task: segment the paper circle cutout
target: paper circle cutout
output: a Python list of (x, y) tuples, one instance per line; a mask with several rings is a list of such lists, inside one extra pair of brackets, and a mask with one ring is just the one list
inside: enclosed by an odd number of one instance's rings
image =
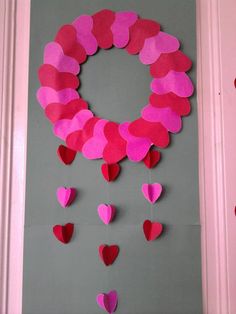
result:
[[(160, 25), (155, 21), (139, 18), (135, 12), (128, 11), (116, 12), (104, 9), (91, 16), (87, 15), (81, 15), (70, 24), (62, 26), (57, 33), (54, 40), (46, 45), (44, 51), (44, 61), (39, 70), (38, 74), (41, 85), (37, 92), (37, 98), (47, 117), (53, 124), (53, 131), (55, 135), (63, 140), (69, 149), (82, 153), (85, 158), (92, 159), (102, 158), (109, 164), (118, 162), (127, 156), (132, 162), (138, 162), (144, 159), (152, 145), (162, 148), (167, 147), (170, 141), (169, 132), (176, 133), (180, 131), (182, 126), (181, 117), (187, 115), (190, 111), (190, 103), (188, 98), (193, 94), (193, 86), (191, 80), (185, 72), (191, 68), (192, 63), (190, 59), (179, 50), (180, 44), (177, 38), (160, 30)], [(80, 65), (86, 61), (88, 56), (94, 55), (99, 48), (108, 49), (113, 46), (125, 50), (130, 54), (139, 54), (139, 62), (150, 66), (150, 73), (153, 78), (150, 86), (152, 93), (148, 102), (141, 111), (141, 115), (137, 120), (118, 123), (94, 115), (77, 91), (80, 82), (78, 76), (80, 69)]]

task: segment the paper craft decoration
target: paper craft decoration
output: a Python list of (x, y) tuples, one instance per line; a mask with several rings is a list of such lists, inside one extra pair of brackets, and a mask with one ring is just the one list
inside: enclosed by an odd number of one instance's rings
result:
[(118, 295), (116, 290), (113, 290), (106, 293), (99, 293), (97, 296), (96, 300), (99, 307), (108, 313), (111, 314), (115, 312), (117, 308), (118, 300)]
[(162, 192), (162, 185), (159, 183), (151, 183), (153, 184), (144, 183), (141, 189), (144, 196), (149, 202), (153, 204), (157, 201), (160, 196)]
[(74, 230), (74, 224), (70, 223), (68, 223), (64, 225), (55, 225), (53, 228), (53, 232), (56, 238), (61, 242), (65, 244), (69, 243), (72, 237)]
[(60, 145), (57, 150), (57, 154), (59, 158), (62, 162), (63, 163), (66, 165), (68, 165), (72, 163), (76, 155), (76, 152), (74, 150), (70, 149), (63, 145)]
[(159, 162), (161, 157), (161, 153), (159, 151), (155, 150), (150, 150), (147, 154), (143, 160), (144, 163), (146, 167), (150, 169), (151, 168), (155, 167)]
[[(47, 117), (53, 125), (53, 133), (65, 142), (67, 147), (77, 152), (81, 152), (86, 159), (102, 159), (108, 164), (115, 164), (126, 157), (133, 162), (139, 162), (143, 160), (152, 146), (163, 148), (169, 146), (169, 133), (178, 133), (182, 127), (182, 116), (188, 115), (190, 111), (190, 103), (188, 99), (193, 93), (193, 86), (191, 80), (185, 72), (191, 68), (192, 62), (186, 55), (179, 50), (180, 44), (177, 38), (160, 30), (160, 25), (155, 21), (141, 18), (133, 11), (114, 12), (105, 8), (91, 16), (83, 15), (76, 18), (71, 24), (63, 25), (58, 31), (54, 40), (45, 45), (43, 63), (39, 69), (38, 74), (41, 85), (37, 92), (37, 98)], [(148, 102), (141, 111), (141, 116), (133, 121), (124, 121), (119, 124), (94, 115), (87, 103), (79, 94), (77, 90), (80, 85), (79, 74), (81, 65), (86, 61), (89, 56), (95, 55), (98, 49), (108, 49), (113, 46), (125, 50), (131, 55), (138, 54), (140, 62), (150, 67), (150, 73), (153, 79), (150, 85), (152, 93)], [(147, 156), (145, 164), (149, 167), (154, 166), (153, 155), (149, 161)], [(61, 160), (69, 165), (68, 159), (62, 156)], [(111, 176), (106, 174), (109, 182)]]
[(100, 258), (105, 265), (108, 266), (112, 265), (116, 259), (119, 253), (119, 247), (116, 245), (109, 245), (103, 244), (99, 246), (99, 254)]
[(102, 164), (101, 169), (103, 176), (108, 182), (114, 181), (116, 179), (120, 172), (120, 168), (119, 164), (115, 163), (116, 164)]
[(153, 241), (159, 237), (162, 234), (163, 230), (163, 225), (161, 223), (157, 222), (153, 222), (149, 220), (145, 220), (143, 224), (143, 230), (145, 237), (147, 241)]
[(58, 201), (63, 208), (70, 206), (74, 200), (76, 196), (76, 189), (71, 187), (69, 188), (63, 187), (59, 187), (57, 190), (57, 197)]
[(115, 215), (116, 209), (113, 205), (105, 204), (100, 204), (97, 209), (98, 213), (99, 216), (102, 222), (107, 225), (113, 221)]

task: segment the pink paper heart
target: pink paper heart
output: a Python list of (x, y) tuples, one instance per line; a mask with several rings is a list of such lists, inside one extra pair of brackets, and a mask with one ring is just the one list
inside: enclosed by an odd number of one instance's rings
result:
[(115, 20), (111, 27), (111, 28), (113, 35), (113, 40), (114, 46), (118, 48), (122, 48), (126, 46), (128, 44), (129, 38), (129, 27), (133, 25), (137, 19), (138, 17), (136, 13), (131, 11), (125, 11), (121, 12), (117, 12), (115, 15)]
[(77, 91), (73, 89), (69, 88), (63, 89), (59, 91), (55, 91), (55, 90), (49, 87), (40, 87), (37, 92), (37, 99), (43, 109), (45, 109), (48, 104), (53, 103), (58, 103), (65, 104), (75, 99), (79, 99), (80, 97)]
[(98, 46), (97, 40), (96, 39), (92, 32), (93, 26), (93, 20), (91, 16), (87, 15), (82, 15), (75, 19), (72, 24), (76, 28), (77, 34), (77, 38), (79, 42), (84, 48), (86, 52), (88, 55), (92, 55), (96, 53)]
[(76, 189), (74, 188), (59, 187), (57, 190), (57, 197), (58, 201), (63, 208), (68, 207), (72, 203), (75, 198), (76, 194)]
[(148, 104), (148, 105), (144, 107), (142, 111), (142, 115), (143, 119), (144, 119), (151, 122), (161, 122), (164, 127), (169, 131), (173, 133), (175, 133), (179, 132), (182, 126), (182, 121), (180, 116), (173, 111), (168, 107), (163, 108), (153, 107), (152, 105)]
[(67, 72), (72, 73), (76, 75), (80, 72), (80, 67), (78, 63), (75, 59), (65, 55), (61, 47), (58, 43), (54, 42), (50, 42), (45, 46), (44, 51), (44, 64), (49, 64), (54, 66), (58, 71), (63, 72)]
[(92, 159), (102, 158), (103, 154), (103, 151), (107, 143), (107, 140), (104, 134), (104, 128), (108, 121), (109, 120), (100, 119), (102, 120), (97, 121), (93, 131), (93, 137), (92, 137), (86, 141), (84, 145), (83, 144), (82, 152), (85, 158)]
[(170, 53), (175, 51), (178, 50), (180, 45), (178, 39), (171, 35), (163, 32), (159, 32), (157, 35), (152, 37), (145, 40), (144, 45), (141, 51), (140, 52), (139, 57), (140, 61), (144, 64), (151, 64), (155, 62), (159, 57), (162, 53)]
[(157, 78), (153, 79), (151, 83), (151, 90), (155, 93), (159, 95), (166, 94), (170, 92), (172, 92), (181, 97), (189, 97), (192, 95), (194, 88), (193, 90), (193, 85), (190, 79), (186, 74), (185, 72), (177, 72), (172, 70), (168, 72), (168, 73), (165, 77)]
[(93, 113), (89, 110), (85, 109), (80, 111), (72, 118), (74, 119), (65, 119), (59, 120), (54, 124), (53, 131), (55, 135), (63, 140), (65, 140), (67, 136), (71, 133), (75, 131), (80, 130), (83, 128), (87, 121), (93, 117)]
[(142, 160), (146, 155), (152, 143), (148, 138), (142, 137), (136, 137), (131, 134), (130, 133), (128, 129), (130, 124), (130, 122), (125, 122), (119, 125), (119, 131), (121, 135), (127, 142), (126, 148), (126, 152), (128, 157), (131, 161), (138, 162)]
[(102, 309), (106, 311), (106, 312), (110, 314), (114, 313), (117, 307), (118, 299), (117, 291), (113, 290), (107, 293), (102, 293), (98, 294), (96, 299), (97, 301), (98, 306)]
[(97, 209), (98, 213), (98, 214), (100, 218), (103, 222), (104, 224), (108, 225), (113, 219), (115, 215), (116, 210), (114, 206), (113, 205), (105, 204), (100, 204)]
[(153, 204), (157, 201), (160, 196), (162, 192), (162, 185), (160, 183), (156, 183), (150, 184), (144, 183), (142, 186), (142, 192), (144, 196), (149, 202)]

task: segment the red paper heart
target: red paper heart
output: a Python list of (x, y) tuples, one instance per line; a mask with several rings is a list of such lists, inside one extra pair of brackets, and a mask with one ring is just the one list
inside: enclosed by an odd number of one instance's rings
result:
[(149, 100), (149, 101), (152, 106), (161, 108), (162, 107), (169, 107), (175, 112), (179, 115), (184, 116), (188, 115), (189, 114), (191, 109), (189, 99), (187, 98), (180, 97), (171, 92), (166, 94), (160, 95), (154, 93), (150, 95)]
[(147, 168), (152, 168), (156, 166), (160, 160), (161, 156), (161, 153), (159, 151), (155, 150), (151, 150), (151, 151), (149, 150), (147, 154), (143, 160), (143, 161)]
[(45, 114), (49, 120), (53, 123), (54, 123), (59, 120), (64, 119), (72, 119), (76, 113), (77, 113), (81, 110), (86, 109), (88, 109), (88, 105), (86, 101), (80, 98), (81, 99), (75, 99), (71, 101), (66, 104), (54, 103), (49, 104), (45, 109)]
[(70, 149), (63, 145), (60, 145), (57, 150), (57, 154), (59, 158), (64, 164), (68, 165), (72, 163), (75, 158), (76, 154), (76, 152), (75, 151)]
[(117, 257), (119, 253), (119, 247), (116, 245), (106, 245), (104, 244), (99, 246), (99, 255), (101, 259), (107, 267), (113, 264)]
[(120, 165), (116, 163), (114, 164), (108, 164), (104, 163), (103, 165), (102, 163), (101, 169), (103, 176), (108, 182), (113, 181), (116, 179), (120, 172)]
[(136, 54), (140, 52), (140, 51), (143, 47), (145, 39), (157, 35), (160, 30), (160, 25), (155, 21), (144, 19), (138, 19), (135, 23), (135, 24), (130, 27), (130, 40), (127, 46), (126, 47), (127, 52), (130, 54)]
[(165, 76), (170, 70), (173, 70), (179, 72), (184, 72), (188, 71), (191, 67), (192, 66), (192, 62), (184, 53), (179, 50), (176, 51), (172, 53), (165, 53), (161, 54), (157, 61), (150, 65), (150, 73), (152, 76), (157, 78)]
[(59, 30), (55, 38), (55, 41), (60, 44), (65, 54), (77, 60), (79, 64), (84, 63), (86, 60), (87, 56), (85, 50), (82, 45), (79, 44), (77, 40), (77, 33), (75, 28), (71, 25), (63, 25)]
[(98, 46), (103, 49), (107, 49), (112, 47), (113, 43), (113, 34), (111, 30), (111, 26), (113, 23), (115, 19), (115, 14), (114, 12), (110, 10), (105, 9), (98, 12), (92, 16), (93, 20), (93, 28), (92, 32), (96, 38), (98, 43)]
[(145, 220), (143, 224), (143, 231), (147, 241), (152, 241), (159, 237), (161, 234), (163, 230), (163, 225), (161, 223), (157, 222), (152, 222), (149, 220)]
[(72, 237), (74, 229), (74, 224), (70, 223), (68, 223), (63, 226), (64, 225), (55, 225), (53, 228), (53, 232), (56, 238), (61, 242), (65, 244), (69, 243)]
[(51, 65), (47, 64), (42, 64), (38, 71), (39, 80), (42, 86), (47, 86), (52, 88), (55, 90), (61, 90), (66, 88), (70, 88), (74, 89), (78, 88), (79, 84), (79, 79), (74, 74), (65, 72), (59, 72), (56, 68)]

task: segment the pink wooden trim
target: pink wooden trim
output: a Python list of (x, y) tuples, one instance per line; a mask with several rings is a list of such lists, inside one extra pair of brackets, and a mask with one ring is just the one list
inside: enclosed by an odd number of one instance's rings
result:
[(234, 117), (236, 116), (236, 91), (233, 84), (236, 73), (236, 61), (235, 56), (236, 44), (234, 33), (236, 26), (236, 20), (234, 14), (236, 10), (236, 0), (198, 0), (197, 4), (198, 64), (198, 102), (199, 124), (199, 164), (201, 221), (202, 227), (202, 261), (204, 314), (236, 314), (236, 300), (235, 296), (236, 286), (236, 218), (234, 214), (234, 207), (236, 203), (235, 193), (236, 157), (236, 137)]
[(26, 154), (28, 81), (29, 32), (30, 12), (30, 0), (1, 0), (0, 3), (0, 73), (0, 81), (1, 107), (0, 116), (1, 120), (0, 141), (1, 146), (0, 155), (0, 171), (1, 175), (0, 184), (0, 314), (20, 314), (22, 305), (22, 281), (23, 259), (24, 209), (25, 182), (26, 172)]

